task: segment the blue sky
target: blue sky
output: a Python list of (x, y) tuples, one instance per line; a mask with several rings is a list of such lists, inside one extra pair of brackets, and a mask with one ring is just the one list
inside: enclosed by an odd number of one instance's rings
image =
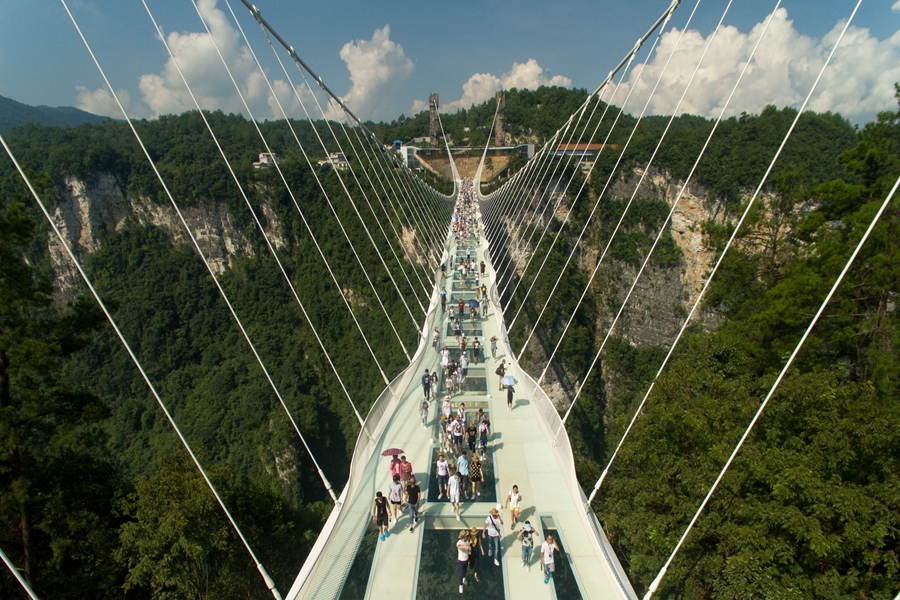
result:
[[(409, 2), (299, 2), (292, 0), (256, 0), (257, 6), (295, 50), (363, 118), (391, 118), (410, 111), (435, 91), (448, 109), (485, 99), (501, 86), (531, 87), (548, 82), (593, 89), (670, 2), (666, 0), (605, 0)], [(30, 104), (71, 105), (119, 117), (100, 77), (59, 0), (0, 0), (0, 94)], [(67, 0), (115, 88), (123, 91), (131, 116), (149, 116), (191, 108), (140, 0)], [(802, 1), (784, 3), (762, 45), (755, 80), (749, 80), (733, 102), (734, 111), (758, 112), (766, 103), (792, 104), (803, 98), (811, 73), (829, 49), (836, 25), (851, 13), (854, 1)], [(900, 0), (870, 0), (862, 4), (843, 52), (839, 50), (814, 109), (839, 110), (857, 123), (893, 105), (891, 83), (900, 79)], [(219, 59), (209, 53), (208, 35), (190, 0), (147, 0), (205, 107), (243, 110)], [(775, 1), (736, 1), (723, 23), (729, 26), (710, 55), (713, 60), (679, 112), (712, 114), (754, 39), (751, 31), (772, 12)], [(671, 72), (663, 72), (663, 49), (672, 50), (696, 0), (683, 0), (656, 55), (649, 57), (645, 77), (661, 75), (663, 83), (650, 105), (651, 112), (671, 113), (681, 92), (676, 83), (689, 74), (727, 2), (702, 0)], [(225, 0), (198, 0), (250, 100), (251, 109), (257, 118), (279, 117), (280, 111), (231, 20)], [(289, 115), (301, 116), (300, 100), (312, 99), (302, 90), (294, 95), (257, 26), (239, 0), (230, 0), (268, 76)], [(625, 81), (637, 91), (650, 87), (633, 73)], [(288, 71), (295, 85), (302, 83), (296, 70)]]

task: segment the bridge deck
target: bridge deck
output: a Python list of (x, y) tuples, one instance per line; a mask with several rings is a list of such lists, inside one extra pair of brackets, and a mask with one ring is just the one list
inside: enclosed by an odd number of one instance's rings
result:
[[(573, 494), (574, 467), (561, 468), (559, 454), (550, 449), (553, 434), (537, 403), (550, 403), (529, 377), (518, 369), (506, 344), (502, 318), (492, 302), (488, 317), (475, 323), (482, 326), (483, 360), (477, 365), (470, 363), (470, 369), (484, 366), (487, 377), (487, 393), (459, 392), (452, 397), (454, 412), (460, 401), (470, 407), (478, 403), (487, 403), (492, 429), (490, 444), (496, 481), (485, 481), (484, 486), (496, 485), (496, 502), (503, 503), (513, 484), (517, 484), (523, 499), (519, 524), (511, 528), (508, 511), (503, 510), (502, 565), (496, 568), (487, 556), (482, 558), (480, 571), (501, 568), (506, 598), (555, 598), (554, 584), (544, 585), (539, 559), (539, 546), (544, 537), (537, 539), (529, 573), (521, 565), (520, 543), (516, 538), (526, 518), (541, 532), (540, 517), (552, 517), (568, 556), (556, 555), (557, 564), (567, 559), (573, 569), (584, 598), (622, 599), (635, 597), (608, 545), (597, 540), (598, 525), (588, 526), (580, 488)], [(426, 527), (458, 529), (475, 526), (480, 530), (493, 502), (461, 502), (461, 522), (456, 522), (448, 500), (428, 501), (428, 488), (435, 484), (433, 451), (439, 446), (434, 425), (441, 403), (432, 401), (428, 428), (423, 428), (418, 412), (424, 395), (419, 380), (425, 369), (440, 369), (440, 356), (432, 349), (430, 337), (414, 358), (405, 381), (407, 386), (396, 394), (396, 408), (388, 417), (382, 434), (374, 441), (365, 469), (365, 481), (353, 489), (353, 497), (344, 498), (344, 513), (327, 540), (302, 588), (300, 578), (288, 598), (335, 598), (335, 577), (329, 577), (328, 563), (349, 564), (345, 555), (353, 552), (366, 524), (376, 490), (387, 495), (390, 480), (389, 459), (379, 456), (384, 449), (395, 447), (403, 448), (424, 494), (420, 522), (411, 534), (406, 513), (390, 526), (391, 535), (383, 542), (377, 542), (366, 598), (415, 598), (421, 548)], [(507, 372), (520, 380), (511, 413), (506, 410), (506, 391), (499, 391), (495, 368), (504, 357), (510, 366)], [(447, 548), (447, 597), (458, 597), (455, 553)], [(447, 316), (438, 310), (431, 315), (430, 331), (437, 325), (448, 348), (459, 348), (454, 337), (447, 335)], [(496, 359), (491, 359), (489, 339), (495, 334), (499, 340)], [(461, 291), (453, 292), (450, 273), (445, 284), (451, 299), (459, 299)], [(473, 251), (473, 257), (485, 258), (484, 240)], [(489, 265), (485, 282), (490, 287), (494, 274)], [(448, 255), (455, 258), (457, 248), (451, 242)], [(439, 399), (446, 395), (441, 378)], [(556, 437), (566, 435), (557, 428)], [(476, 585), (469, 576), (469, 586)]]

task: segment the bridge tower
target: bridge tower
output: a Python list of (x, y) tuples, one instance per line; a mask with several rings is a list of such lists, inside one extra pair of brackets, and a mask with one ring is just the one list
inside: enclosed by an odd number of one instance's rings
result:
[(429, 97), (430, 119), (430, 142), (431, 146), (436, 147), (438, 146), (438, 142), (440, 127), (438, 113), (439, 103), (438, 94), (432, 93)]
[(495, 94), (497, 105), (496, 141), (497, 146), (507, 146), (507, 135), (505, 129), (505, 91), (499, 91)]

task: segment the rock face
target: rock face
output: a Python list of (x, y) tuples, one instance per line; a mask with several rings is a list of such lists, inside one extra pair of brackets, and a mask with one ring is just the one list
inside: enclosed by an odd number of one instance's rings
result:
[[(222, 204), (205, 203), (180, 209), (184, 222), (171, 205), (156, 204), (147, 197), (131, 195), (125, 191), (114, 176), (107, 174), (98, 174), (84, 181), (71, 177), (64, 179), (64, 190), (54, 211), (53, 218), (69, 246), (80, 260), (99, 248), (105, 235), (131, 225), (150, 225), (158, 227), (167, 233), (174, 243), (194, 246), (185, 228), (186, 223), (213, 272), (219, 274), (231, 266), (233, 257), (239, 254), (251, 256), (256, 252), (243, 227), (235, 224), (233, 217)], [(63, 299), (70, 299), (82, 289), (80, 276), (57, 238), (52, 232), (48, 232), (48, 245), (59, 297)], [(262, 199), (261, 210), (265, 220), (265, 231), (275, 248), (282, 248), (286, 244), (280, 223), (265, 194), (257, 193)]]
[[(607, 191), (608, 196), (625, 202), (634, 195), (634, 202), (662, 201), (674, 208), (668, 230), (683, 255), (680, 263), (672, 267), (662, 267), (649, 263), (628, 295), (640, 267), (605, 256), (592, 284), (592, 289), (598, 300), (599, 311), (596, 330), (596, 347), (605, 338), (626, 298), (627, 302), (612, 331), (612, 335), (624, 338), (634, 347), (652, 346), (668, 347), (675, 338), (698, 295), (716, 256), (704, 243), (702, 225), (711, 219), (721, 224), (727, 218), (724, 206), (709, 197), (707, 191), (700, 186), (691, 185), (682, 191), (683, 182), (672, 178), (669, 173), (653, 169), (646, 172), (637, 167), (628, 179), (619, 179)], [(554, 360), (541, 385), (557, 406), (565, 410), (585, 374), (568, 372)], [(593, 222), (585, 238), (593, 243), (583, 243), (577, 251), (574, 264), (588, 277), (594, 269), (606, 243), (589, 234), (600, 225)], [(537, 378), (543, 370), (552, 347), (532, 343), (529, 364), (523, 366)], [(693, 317), (701, 319), (707, 327), (714, 327), (718, 321), (716, 314), (703, 313)], [(564, 201), (557, 206), (555, 216), (562, 221), (569, 210)], [(561, 328), (565, 323), (545, 324), (541, 327)]]

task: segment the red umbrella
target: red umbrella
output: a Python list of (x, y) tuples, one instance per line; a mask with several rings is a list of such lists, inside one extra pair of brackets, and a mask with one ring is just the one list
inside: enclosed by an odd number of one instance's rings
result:
[(382, 456), (395, 456), (400, 455), (405, 453), (405, 451), (401, 449), (397, 448), (391, 448), (382, 452)]

